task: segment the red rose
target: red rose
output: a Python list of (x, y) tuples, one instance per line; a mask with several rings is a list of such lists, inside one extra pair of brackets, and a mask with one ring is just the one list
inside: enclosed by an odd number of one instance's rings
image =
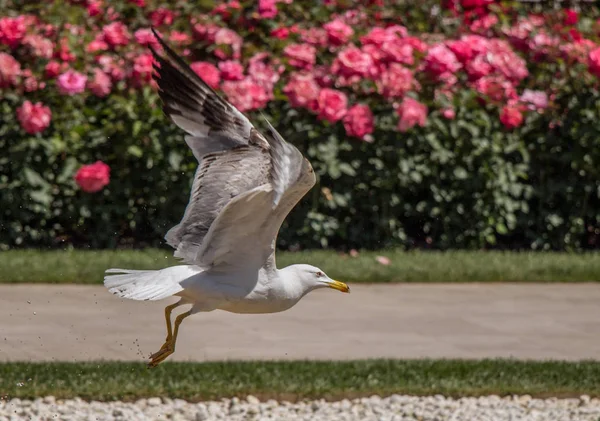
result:
[(227, 61), (223, 61), (218, 63), (218, 67), (220, 71), (220, 77), (224, 80), (232, 81), (244, 79), (244, 69), (241, 63), (232, 59)]
[(210, 63), (206, 62), (202, 62), (193, 62), (190, 66), (195, 73), (207, 84), (214, 89), (218, 89), (220, 82), (220, 75), (219, 71), (216, 66)]
[(130, 35), (126, 27), (123, 23), (119, 22), (114, 22), (107, 25), (102, 28), (102, 33), (104, 41), (108, 44), (113, 47), (127, 45), (129, 41)]
[(101, 8), (102, 4), (102, 2), (97, 0), (88, 0), (86, 7), (88, 12), (88, 16), (92, 17), (96, 16), (100, 14), (102, 10)]
[(289, 60), (289, 62), (292, 66), (303, 69), (311, 69), (314, 65), (316, 61), (316, 50), (313, 46), (306, 44), (290, 44), (284, 48), (284, 54)]
[(82, 166), (77, 172), (74, 178), (76, 182), (82, 190), (88, 193), (93, 193), (102, 190), (110, 181), (110, 167), (101, 161), (97, 161), (96, 163)]
[(350, 38), (354, 33), (354, 30), (344, 22), (338, 19), (326, 23), (323, 27), (326, 31), (329, 43), (335, 46), (343, 45), (343, 44), (347, 43)]
[(46, 64), (45, 69), (45, 76), (50, 79), (56, 78), (60, 73), (62, 69), (62, 67), (60, 63), (56, 61), (51, 61)]
[(455, 40), (457, 41), (452, 41), (447, 44), (447, 46), (454, 54), (459, 61), (464, 64), (468, 61), (473, 57), (474, 53), (469, 43), (462, 40)]
[(392, 63), (389, 68), (384, 71), (383, 72), (380, 78), (377, 82), (378, 91), (386, 98), (394, 98), (403, 97), (407, 91), (411, 90), (415, 83), (412, 72), (408, 69), (397, 63)]
[(288, 28), (284, 27), (278, 27), (280, 28), (273, 29), (270, 33), (271, 36), (278, 39), (287, 39), (289, 35), (290, 32)]
[(564, 24), (568, 26), (572, 26), (577, 24), (578, 20), (578, 14), (575, 10), (571, 9), (565, 9)]
[(19, 62), (15, 58), (8, 54), (0, 52), (0, 88), (4, 88), (8, 87), (12, 85), (16, 85), (18, 77), (21, 75), (21, 67)]
[(15, 18), (7, 17), (0, 18), (0, 44), (3, 44), (13, 48), (17, 47), (21, 41), (25, 36), (27, 27), (24, 16), (20, 16)]
[(306, 108), (312, 111), (317, 111), (318, 107), (317, 100), (320, 89), (314, 78), (311, 74), (303, 73), (293, 73), (288, 82), (283, 89), (283, 92), (287, 95), (292, 106), (297, 107)]
[(153, 57), (151, 53), (146, 53), (140, 55), (134, 59), (133, 70), (132, 75), (134, 83), (139, 86), (148, 83), (152, 80), (153, 64)]
[(475, 89), (489, 100), (493, 102), (503, 102), (507, 100), (516, 99), (518, 97), (514, 86), (507, 80), (501, 77), (493, 75), (489, 75), (481, 78), (474, 83)]
[(593, 74), (598, 77), (600, 77), (600, 47), (597, 48), (589, 52), (588, 57), (588, 66), (589, 72)]
[(405, 98), (396, 111), (400, 118), (398, 126), (399, 131), (405, 132), (417, 125), (424, 127), (427, 117), (427, 107), (423, 104), (411, 98)]
[(317, 99), (318, 105), (318, 118), (329, 121), (333, 123), (336, 122), (344, 117), (347, 111), (348, 102), (347, 97), (344, 93), (338, 90), (327, 88), (321, 90)]
[(168, 9), (163, 7), (160, 7), (154, 11), (150, 13), (149, 18), (153, 26), (155, 27), (163, 25), (172, 25), (174, 18), (174, 13)]
[(358, 104), (351, 107), (343, 118), (343, 123), (345, 130), (348, 135), (364, 139), (367, 134), (371, 134), (374, 129), (374, 122), (373, 115), (369, 107), (363, 104)]
[(500, 120), (504, 126), (508, 128), (508, 129), (512, 129), (520, 126), (523, 121), (523, 117), (520, 109), (514, 106), (506, 106), (502, 108), (500, 115)]
[(50, 125), (51, 119), (51, 111), (49, 107), (45, 106), (40, 102), (33, 104), (29, 101), (25, 101), (17, 110), (17, 118), (22, 128), (29, 134), (35, 134), (43, 131)]
[(112, 82), (109, 76), (100, 69), (94, 69), (94, 77), (88, 81), (88, 89), (95, 95), (99, 97), (104, 97), (108, 95), (111, 91), (112, 87)]

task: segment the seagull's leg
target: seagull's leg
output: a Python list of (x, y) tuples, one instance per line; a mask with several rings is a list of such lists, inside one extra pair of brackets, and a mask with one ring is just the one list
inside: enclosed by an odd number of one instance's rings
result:
[(165, 307), (165, 315), (167, 330), (167, 336), (165, 342), (165, 346), (167, 342), (171, 341), (172, 337), (172, 333), (171, 314), (173, 310), (183, 304), (179, 301), (171, 305)]
[(148, 364), (148, 367), (151, 368), (155, 367), (163, 361), (175, 351), (175, 346), (178, 334), (179, 327), (183, 320), (184, 319), (192, 314), (191, 310), (190, 310), (177, 316), (175, 320), (175, 325), (173, 333), (171, 339), (165, 342), (159, 351), (150, 356), (151, 360)]

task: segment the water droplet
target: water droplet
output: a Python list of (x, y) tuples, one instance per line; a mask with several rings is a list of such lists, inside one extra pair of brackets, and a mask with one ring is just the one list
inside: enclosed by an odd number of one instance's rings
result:
[(26, 303), (31, 304), (31, 301), (29, 300), (26, 301), (28, 302)]
[(34, 310), (33, 315), (37, 315), (37, 311), (36, 313)]

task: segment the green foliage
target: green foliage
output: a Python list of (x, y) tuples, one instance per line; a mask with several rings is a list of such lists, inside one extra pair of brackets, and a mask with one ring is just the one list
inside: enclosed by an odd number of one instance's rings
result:
[[(597, 252), (583, 253), (548, 252), (462, 251), (406, 251), (389, 249), (375, 252), (362, 251), (353, 256), (328, 250), (311, 250), (296, 252), (281, 251), (277, 255), (277, 263), (280, 268), (297, 263), (312, 264), (322, 269), (332, 278), (351, 283), (442, 282), (446, 283), (535, 282), (600, 282), (600, 257)], [(156, 270), (181, 263), (173, 255), (170, 248), (156, 249), (146, 248), (142, 250), (71, 250), (67, 251), (11, 250), (0, 253), (0, 283), (55, 283), (102, 284), (105, 270), (112, 267), (148, 270)], [(380, 256), (390, 259), (388, 265), (381, 264), (376, 260)]]
[[(597, 78), (588, 72), (585, 63), (568, 63), (559, 58), (555, 62), (529, 61), (529, 75), (518, 88), (545, 89), (552, 98), (550, 107), (543, 113), (529, 112), (522, 126), (508, 131), (498, 120), (498, 104), (484, 104), (473, 89), (461, 87), (446, 105), (457, 113), (452, 121), (441, 116), (441, 105), (420, 73), (417, 77), (424, 87), (418, 98), (430, 108), (426, 125), (400, 134), (392, 104), (377, 96), (362, 95), (357, 87), (345, 88), (351, 103), (367, 102), (376, 118), (373, 144), (346, 136), (342, 123), (328, 124), (305, 110), (291, 108), (279, 85), (274, 93), (276, 99), (263, 111), (283, 135), (311, 159), (319, 181), (287, 219), (278, 238), (280, 247), (291, 250), (322, 247), (379, 249), (384, 247), (431, 248), (574, 250), (600, 247), (600, 97)], [(20, 95), (0, 88), (0, 250), (16, 247), (55, 247), (102, 248), (160, 246), (165, 231), (179, 221), (187, 201), (196, 162), (183, 140), (183, 133), (163, 116), (156, 93), (151, 88), (133, 89), (124, 81), (115, 86), (108, 97), (101, 99), (90, 95), (58, 96), (54, 80), (47, 80), (48, 88)], [(460, 36), (461, 22), (427, 1), (417, 6), (410, 2), (395, 2), (379, 16), (383, 23), (404, 24), (411, 33), (425, 39), (430, 35), (454, 38)], [(53, 110), (52, 125), (41, 134), (29, 135), (19, 126), (14, 113), (24, 100), (42, 101)], [(91, 195), (78, 189), (72, 178), (79, 167), (99, 159), (111, 167), (111, 183), (100, 192)], [(282, 8), (279, 19), (321, 26), (332, 18), (332, 7), (295, 2)], [(244, 39), (244, 56), (268, 49), (279, 56), (285, 44), (265, 36), (276, 22), (262, 19), (251, 34), (237, 27)], [(95, 31), (100, 27), (87, 21), (82, 4), (55, 2), (44, 13), (44, 19), (62, 28), (64, 21), (83, 22)], [(173, 2), (179, 14), (172, 28), (190, 31), (189, 17), (207, 12), (216, 1)], [(149, 24), (143, 12), (129, 2), (110, 2), (132, 30)], [(0, 0), (0, 8), (12, 15), (42, 12), (39, 4)], [(80, 43), (70, 34), (71, 47), (78, 57), (72, 68), (87, 70), (85, 44), (94, 38), (89, 30)], [(599, 10), (589, 7), (577, 28), (590, 36)], [(526, 6), (510, 2), (511, 16), (497, 12), (501, 25), (527, 13)], [(39, 58), (25, 64), (42, 74), (43, 64)], [(318, 57), (317, 62), (329, 63), (334, 55), (328, 53)], [(233, 13), (253, 13), (252, 2), (243, 2), (245, 10)], [(501, 37), (503, 27), (490, 28), (490, 36)], [(203, 45), (195, 45), (196, 59), (203, 57)], [(250, 113), (252, 121), (260, 121), (258, 113)], [(379, 14), (372, 8), (365, 8), (366, 13)], [(357, 28), (358, 36), (367, 28)]]
[(364, 360), (337, 362), (325, 361), (300, 361), (176, 363), (168, 362), (150, 371), (141, 363), (118, 362), (50, 363), (0, 363), (0, 393), (9, 399), (17, 397), (30, 399), (51, 395), (61, 399), (78, 397), (89, 400), (109, 401), (118, 399), (129, 400), (159, 396), (197, 401), (237, 396), (243, 398), (251, 394), (265, 400), (271, 398), (288, 400), (313, 398), (340, 399), (374, 395), (388, 396), (392, 394), (466, 396), (527, 394), (542, 397), (578, 397), (583, 394), (595, 397), (600, 396), (600, 363), (596, 361), (571, 362), (555, 361), (542, 362), (507, 360)]

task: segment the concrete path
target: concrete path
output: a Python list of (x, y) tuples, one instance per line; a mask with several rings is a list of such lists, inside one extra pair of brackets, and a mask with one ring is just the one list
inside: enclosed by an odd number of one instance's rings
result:
[[(506, 284), (484, 285), (353, 285), (351, 295), (331, 290), (319, 290), (308, 295), (294, 308), (286, 312), (270, 315), (237, 315), (219, 311), (195, 315), (183, 323), (174, 360), (280, 359), (343, 359), (384, 357), (405, 358), (462, 358), (513, 357), (521, 359), (600, 359), (600, 284), (520, 285)], [(0, 361), (83, 360), (144, 360), (163, 343), (165, 333), (163, 309), (168, 302), (137, 302), (116, 298), (100, 286), (0, 285)]]

